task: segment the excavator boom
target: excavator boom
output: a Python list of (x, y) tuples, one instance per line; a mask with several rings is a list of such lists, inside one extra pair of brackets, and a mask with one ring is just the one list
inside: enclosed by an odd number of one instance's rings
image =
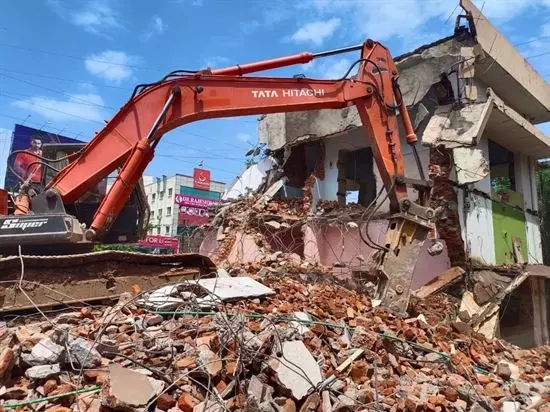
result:
[[(158, 82), (138, 87), (131, 98), (87, 145), (75, 160), (59, 172), (46, 189), (30, 199), (30, 208), (34, 215), (60, 215), (64, 205), (75, 202), (102, 179), (117, 170), (119, 175), (97, 210), (90, 226), (72, 237), (82, 236), (81, 242), (97, 241), (107, 232), (124, 206), (147, 166), (154, 156), (155, 148), (164, 134), (175, 128), (197, 120), (225, 117), (325, 109), (335, 109), (353, 105), (357, 108), (394, 213), (380, 266), (381, 274), (388, 265), (404, 279), (395, 285), (393, 273), (386, 273), (390, 292), (385, 293), (387, 303), (397, 302), (396, 308), (402, 310), (408, 301), (408, 283), (421, 245), (432, 225), (433, 211), (420, 202), (413, 202), (407, 198), (407, 180), (404, 176), (404, 164), (400, 144), (398, 113), (408, 143), (414, 145), (416, 137), (398, 86), (398, 71), (388, 50), (379, 43), (369, 40), (362, 45), (316, 54), (306, 53), (216, 70), (208, 69), (192, 73), (174, 72)], [(317, 80), (302, 78), (244, 77), (248, 73), (308, 62), (315, 58), (361, 49), (361, 57), (340, 80)], [(347, 77), (354, 66), (358, 68), (357, 75), (351, 79)], [(21, 197), (21, 208), (29, 203), (24, 193)], [(0, 244), (5, 241), (0, 234)]]

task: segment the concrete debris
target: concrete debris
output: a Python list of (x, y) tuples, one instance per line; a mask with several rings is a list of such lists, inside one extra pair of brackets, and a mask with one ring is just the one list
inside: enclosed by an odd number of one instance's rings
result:
[[(461, 147), (470, 147), (475, 145), (479, 140), (485, 127), (487, 119), (487, 114), (491, 109), (492, 103), (483, 102), (483, 103), (470, 104), (463, 107), (457, 108), (452, 105), (444, 105), (437, 107), (436, 111), (429, 121), (423, 135), (423, 144), (435, 147), (442, 145), (450, 149)], [(476, 180), (482, 180), (482, 176)]]
[(292, 321), (291, 324), (298, 332), (298, 333), (302, 335), (311, 330), (306, 326), (307, 322), (311, 321), (311, 318), (307, 313), (303, 312), (294, 312), (293, 315), (297, 320), (296, 321)]
[(148, 402), (156, 393), (154, 388), (147, 376), (143, 374), (124, 367), (118, 364), (109, 364), (109, 386), (108, 395), (104, 399), (104, 405), (115, 409), (122, 409), (126, 407), (144, 407)]
[(198, 284), (208, 291), (211, 294), (224, 301), (240, 298), (249, 298), (260, 297), (274, 294), (275, 292), (271, 289), (263, 285), (250, 277), (235, 277), (231, 278), (214, 278), (202, 279), (198, 281)]
[(453, 158), (457, 172), (457, 182), (461, 185), (477, 182), (481, 180), (489, 174), (489, 160), (485, 153), (479, 148), (460, 147), (453, 149)]
[(223, 367), (222, 362), (219, 358), (214, 352), (210, 350), (208, 346), (203, 345), (199, 347), (199, 362), (201, 365), (210, 376), (215, 377), (219, 375)]
[(282, 344), (282, 352), (279, 357), (270, 363), (275, 371), (278, 379), (284, 387), (290, 390), (295, 400), (300, 400), (312, 389), (323, 380), (318, 364), (305, 345), (302, 341), (289, 341)]
[(264, 224), (267, 225), (271, 227), (276, 230), (280, 229), (281, 228), (281, 224), (279, 222), (275, 221), (268, 221)]
[(247, 392), (248, 397), (255, 399), (258, 405), (265, 401), (272, 401), (273, 393), (274, 393), (274, 389), (268, 385), (264, 384), (257, 376), (253, 375), (250, 380), (248, 385)]
[[(223, 276), (213, 278), (201, 279), (197, 281), (187, 281), (179, 284), (162, 287), (155, 290), (138, 301), (139, 305), (149, 309), (162, 312), (173, 310), (181, 306), (192, 303), (196, 303), (203, 308), (208, 308), (218, 302), (241, 298), (254, 298), (273, 294), (274, 292), (260, 283), (249, 277), (230, 277), (222, 275)], [(157, 317), (148, 319), (148, 326), (152, 326), (151, 321), (159, 323), (160, 318)]]
[(26, 370), (25, 375), (30, 379), (44, 379), (49, 377), (58, 375), (62, 372), (59, 364), (53, 364), (51, 365), (43, 365), (35, 366), (31, 367)]
[(79, 366), (82, 366), (87, 369), (92, 368), (101, 364), (101, 356), (99, 352), (94, 348), (93, 348), (92, 344), (82, 338), (76, 338), (69, 346), (69, 350), (68, 355), (69, 361), (74, 363)]
[[(467, 324), (456, 319), (460, 301), (437, 291), (422, 299), (413, 296), (407, 318), (374, 305), (370, 297), (353, 287), (338, 283), (317, 268), (300, 269), (302, 263), (287, 253), (274, 254), (270, 264), (254, 262), (226, 268), (229, 277), (206, 279), (205, 283), (182, 283), (161, 292), (184, 301), (176, 313), (161, 314), (148, 313), (139, 301), (125, 298), (114, 307), (92, 307), (85, 316), (65, 315), (61, 334), (48, 322), (15, 320), (0, 329), (0, 336), (7, 336), (4, 349), (5, 379), (0, 390), (0, 405), (55, 395), (63, 396), (42, 403), (41, 410), (98, 412), (102, 410), (143, 411), (147, 409), (177, 412), (241, 410), (275, 412), (355, 410), (378, 402), (379, 410), (409, 411), (414, 410), (509, 410), (513, 406), (523, 410), (547, 400), (549, 390), (550, 348), (520, 349), (503, 341), (484, 337)], [(219, 291), (206, 312), (198, 300)], [(101, 391), (74, 395), (62, 395), (80, 389), (91, 389), (97, 385)], [(28, 359), (47, 361), (58, 359), (57, 363), (32, 366)], [(144, 301), (153, 294), (160, 295), (157, 290), (142, 295)], [(65, 339), (66, 350), (49, 336), (61, 343)], [(22, 344), (31, 340), (41, 337), (32, 344)], [(34, 349), (42, 342), (44, 347)]]
[(30, 354), (30, 356), (26, 357), (25, 361), (32, 365), (42, 365), (53, 364), (57, 363), (61, 361), (65, 353), (65, 348), (55, 343), (49, 338), (45, 338), (38, 342), (33, 348)]

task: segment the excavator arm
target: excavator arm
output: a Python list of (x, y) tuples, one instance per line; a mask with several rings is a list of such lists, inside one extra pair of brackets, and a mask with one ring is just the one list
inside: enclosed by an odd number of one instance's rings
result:
[[(426, 198), (421, 196), (420, 202), (412, 202), (407, 195), (407, 186), (410, 182), (404, 177), (404, 165), (399, 136), (398, 112), (408, 143), (414, 145), (416, 138), (397, 83), (398, 71), (388, 50), (379, 43), (368, 40), (362, 46), (313, 55), (307, 53), (222, 69), (183, 74), (175, 72), (157, 83), (143, 86), (87, 145), (77, 159), (59, 172), (45, 191), (31, 200), (31, 209), (37, 206), (35, 213), (45, 213), (50, 208), (73, 203), (102, 179), (118, 169), (118, 176), (97, 210), (90, 226), (85, 232), (85, 241), (94, 241), (107, 231), (124, 206), (147, 166), (154, 156), (155, 148), (165, 133), (179, 126), (202, 119), (298, 111), (341, 108), (353, 105), (357, 108), (388, 196), (393, 214), (385, 243), (381, 248), (380, 272), (386, 281), (382, 298), (385, 304), (405, 311), (409, 295), (410, 278), (422, 244), (432, 227), (433, 211), (423, 204)], [(361, 48), (361, 57), (355, 64), (358, 68), (357, 77), (337, 80), (317, 80), (302, 78), (245, 77), (244, 74), (311, 61), (315, 58)], [(415, 187), (430, 187), (424, 182), (417, 182)]]

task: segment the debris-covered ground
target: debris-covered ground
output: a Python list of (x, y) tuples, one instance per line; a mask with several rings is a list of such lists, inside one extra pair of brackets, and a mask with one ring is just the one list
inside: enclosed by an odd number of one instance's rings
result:
[(326, 275), (287, 262), (280, 256), (277, 264), (256, 263), (221, 272), (220, 277), (168, 286), (148, 294), (135, 288), (112, 307), (87, 307), (57, 314), (45, 313), (40, 317), (13, 319), (2, 328), (0, 371), (3, 386), (0, 393), (4, 409), (63, 411), (135, 410), (206, 411), (241, 410), (273, 412), (357, 410), (431, 411), (550, 410), (550, 349), (545, 347), (524, 351), (499, 340), (488, 340), (454, 318), (453, 299), (434, 296), (422, 301), (413, 300), (410, 305), (416, 317), (402, 318), (374, 305), (367, 296), (334, 283)]

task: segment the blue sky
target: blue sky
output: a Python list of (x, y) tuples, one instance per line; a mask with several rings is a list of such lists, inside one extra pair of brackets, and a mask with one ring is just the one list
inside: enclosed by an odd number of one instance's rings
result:
[[(7, 155), (9, 134), (16, 122), (88, 141), (128, 98), (135, 84), (155, 81), (171, 70), (219, 67), (307, 51), (319, 51), (359, 43), (369, 37), (383, 42), (397, 55), (452, 33), (458, 0), (199, 0), (90, 0), (86, 1), (38, 0), (2, 1), (0, 23), (0, 162)], [(229, 182), (243, 169), (245, 152), (257, 142), (257, 121), (255, 117), (203, 121), (184, 126), (165, 135), (146, 173), (154, 176), (188, 173), (202, 160), (205, 167), (212, 170), (212, 179)], [(550, 0), (476, 0), (477, 5), (526, 57), (541, 74), (550, 82)], [(356, 56), (343, 55), (265, 74), (290, 76), (303, 72), (310, 77), (333, 78), (342, 76)], [(550, 135), (550, 126), (542, 128)]]

